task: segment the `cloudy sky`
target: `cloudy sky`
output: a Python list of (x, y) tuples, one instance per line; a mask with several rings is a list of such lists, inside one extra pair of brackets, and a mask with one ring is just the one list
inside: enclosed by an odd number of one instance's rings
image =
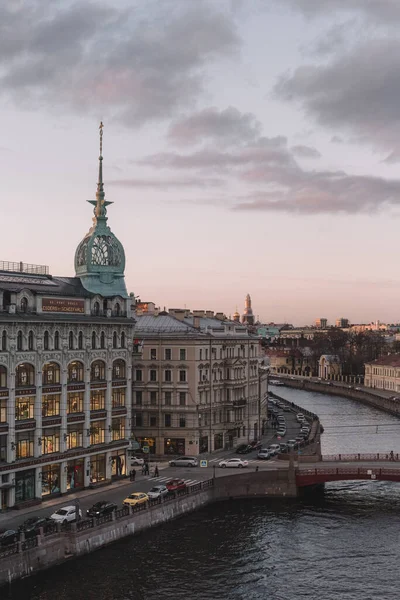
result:
[(347, 317), (353, 322), (400, 321), (400, 276), (398, 272), (400, 211), (400, 4), (399, 0), (130, 0), (96, 1), (4, 0), (0, 4), (0, 51), (2, 260), (49, 264), (53, 275), (74, 275), (73, 259), (76, 246), (91, 225), (91, 207), (84, 201), (94, 197), (96, 188), (99, 120), (104, 120), (104, 169), (107, 199), (114, 202), (108, 212), (110, 226), (123, 243), (127, 254), (126, 276), (129, 291), (161, 306), (232, 311), (242, 308), (246, 292), (252, 295), (254, 311), (263, 321), (309, 323), (318, 317)]

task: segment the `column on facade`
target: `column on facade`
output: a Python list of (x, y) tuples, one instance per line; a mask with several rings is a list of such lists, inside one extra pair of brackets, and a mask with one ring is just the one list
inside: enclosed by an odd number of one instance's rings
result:
[(88, 488), (90, 484), (90, 477), (91, 465), (90, 456), (88, 456), (84, 458), (84, 488)]
[(111, 480), (112, 476), (112, 455), (111, 451), (107, 451), (109, 452), (106, 452), (106, 480)]
[(35, 469), (35, 498), (40, 499), (42, 498), (42, 467), (40, 466)]
[(90, 435), (86, 435), (90, 430), (90, 372), (91, 374), (90, 366), (85, 368), (84, 380), (85, 384), (84, 399), (84, 414), (85, 418), (84, 422), (83, 441), (83, 447), (86, 448), (90, 446)]
[(7, 455), (7, 462), (10, 463), (14, 462), (16, 459), (16, 441), (15, 418), (15, 372), (14, 370), (9, 373), (9, 382), (8, 380), (9, 395), (7, 409), (8, 434)]
[(36, 424), (34, 434), (34, 457), (36, 458), (41, 456), (42, 452), (42, 391), (42, 369), (40, 364), (40, 369), (37, 373), (36, 378), (36, 393), (34, 407), (34, 416)]
[(68, 468), (67, 461), (63, 461), (60, 465), (60, 492), (63, 494), (67, 492), (67, 474)]
[(61, 425), (61, 431), (60, 448), (61, 452), (65, 452), (67, 449), (67, 440), (68, 442), (67, 433), (68, 426), (67, 423), (67, 382), (68, 372), (67, 368), (63, 368), (61, 374), (61, 401), (60, 405)]
[(105, 439), (106, 444), (109, 444), (112, 440), (112, 433), (111, 429), (112, 423), (112, 365), (107, 367), (107, 383), (105, 403), (106, 413)]

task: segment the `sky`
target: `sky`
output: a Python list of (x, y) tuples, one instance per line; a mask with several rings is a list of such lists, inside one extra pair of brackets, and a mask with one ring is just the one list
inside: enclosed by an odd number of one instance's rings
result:
[(50, 265), (52, 275), (74, 276), (74, 250), (91, 225), (92, 207), (84, 201), (96, 197), (99, 120), (104, 121), (103, 162), (106, 198), (115, 203), (108, 208), (109, 225), (125, 247), (127, 288), (143, 301), (153, 301), (160, 307), (214, 310), (231, 314), (243, 310), (246, 293), (251, 294), (254, 313), (263, 322), (310, 324), (318, 317), (347, 318), (354, 323), (375, 321), (400, 322), (400, 276), (398, 272), (400, 208), (400, 2), (396, 0), (122, 0), (105, 1), (3, 0), (0, 4), (0, 67), (1, 260)]

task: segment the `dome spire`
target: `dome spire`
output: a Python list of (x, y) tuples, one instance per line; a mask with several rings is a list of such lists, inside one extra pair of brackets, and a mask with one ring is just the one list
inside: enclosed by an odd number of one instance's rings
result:
[(89, 200), (88, 202), (92, 204), (95, 207), (93, 212), (95, 216), (93, 220), (95, 225), (98, 218), (106, 218), (107, 211), (106, 207), (113, 202), (105, 201), (105, 196), (103, 178), (103, 171), (102, 164), (103, 158), (102, 154), (103, 148), (103, 130), (104, 126), (101, 120), (99, 127), (100, 146), (99, 163), (99, 170), (96, 196), (96, 200)]

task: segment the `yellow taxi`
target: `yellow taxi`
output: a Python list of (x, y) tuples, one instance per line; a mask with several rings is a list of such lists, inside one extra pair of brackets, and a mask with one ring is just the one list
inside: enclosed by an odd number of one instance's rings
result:
[(123, 502), (124, 505), (129, 506), (134, 506), (138, 505), (143, 504), (149, 501), (149, 497), (146, 493), (138, 492), (134, 492), (129, 495)]

